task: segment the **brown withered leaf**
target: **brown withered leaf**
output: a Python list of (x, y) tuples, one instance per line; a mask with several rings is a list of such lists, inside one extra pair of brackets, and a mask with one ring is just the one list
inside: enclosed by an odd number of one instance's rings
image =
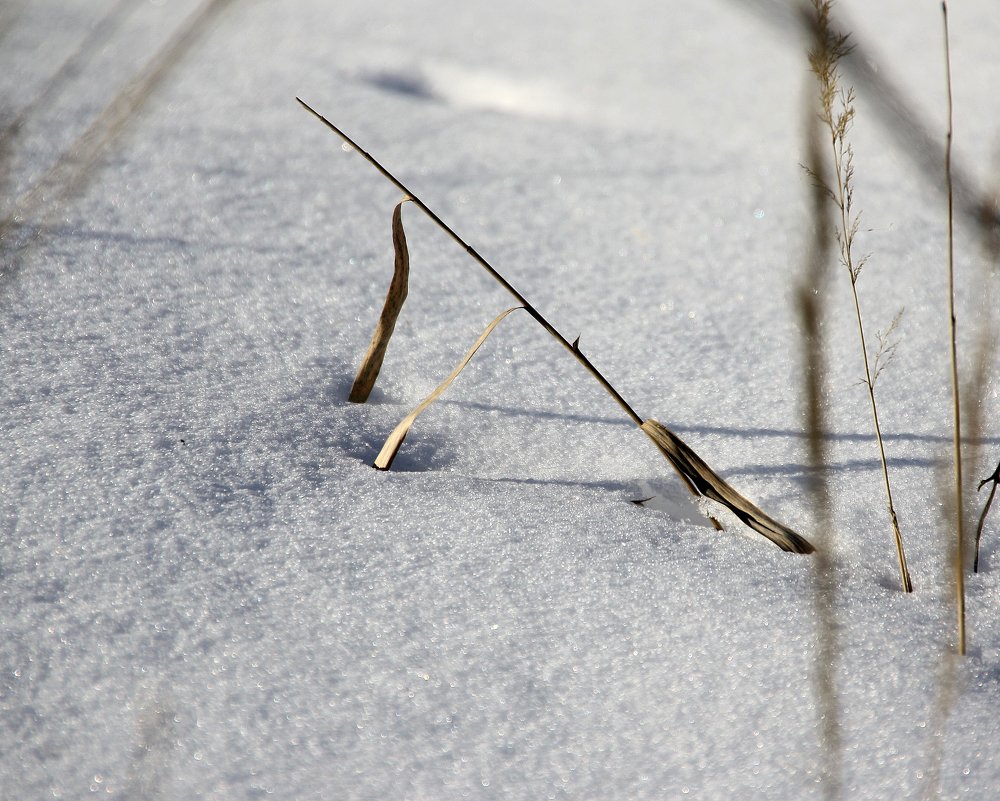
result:
[(786, 551), (803, 554), (812, 553), (815, 549), (807, 540), (793, 530), (771, 518), (750, 501), (741, 495), (719, 476), (682, 440), (656, 420), (648, 419), (643, 422), (641, 427), (671, 464), (698, 493), (729, 508), (739, 519)]
[(411, 199), (406, 197), (395, 206), (392, 217), (392, 237), (394, 249), (394, 271), (380, 317), (377, 323), (368, 349), (363, 358), (349, 395), (349, 401), (356, 403), (366, 402), (377, 380), (395, 324), (408, 293), (409, 255), (401, 215), (402, 205)]
[(477, 351), (500, 322), (513, 312), (524, 307), (518, 306), (507, 309), (499, 315), (489, 324), (449, 376), (423, 401), (395, 427), (387, 439), (373, 465), (380, 470), (389, 470), (409, 430), (418, 416), (446, 390), (467, 365)]

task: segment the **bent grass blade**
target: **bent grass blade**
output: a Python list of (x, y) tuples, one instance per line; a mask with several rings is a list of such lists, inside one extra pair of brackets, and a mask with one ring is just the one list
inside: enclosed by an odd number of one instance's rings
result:
[(394, 251), (394, 271), (379, 320), (373, 333), (371, 341), (357, 372), (348, 400), (357, 404), (366, 402), (377, 380), (396, 321), (408, 294), (409, 257), (401, 213), (403, 204), (411, 199), (407, 196), (395, 206), (392, 217), (392, 236)]
[(410, 429), (417, 418), (428, 406), (441, 396), (467, 365), (492, 332), (509, 314), (524, 307), (518, 306), (507, 309), (499, 315), (489, 324), (449, 376), (423, 401), (395, 427), (387, 439), (374, 463), (374, 467), (381, 470), (389, 470)]

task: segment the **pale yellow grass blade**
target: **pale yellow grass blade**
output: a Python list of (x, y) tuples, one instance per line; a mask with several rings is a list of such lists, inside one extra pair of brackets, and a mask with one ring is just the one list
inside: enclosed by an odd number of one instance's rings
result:
[(656, 420), (648, 419), (642, 423), (641, 428), (658, 447), (671, 464), (698, 493), (727, 507), (743, 522), (769, 539), (784, 550), (802, 554), (814, 552), (813, 546), (798, 533), (771, 518), (751, 502), (741, 495), (719, 476), (683, 441)]
[(411, 198), (404, 198), (394, 208), (392, 219), (392, 237), (394, 249), (394, 271), (380, 317), (377, 323), (368, 349), (362, 360), (349, 396), (349, 402), (364, 403), (368, 398), (377, 380), (395, 324), (408, 293), (409, 255), (401, 215), (402, 205)]
[(499, 315), (490, 323), (449, 376), (423, 401), (395, 427), (387, 439), (373, 465), (380, 470), (389, 470), (409, 430), (418, 416), (446, 390), (468, 364), (477, 351), (503, 319), (513, 312), (524, 307), (518, 306), (507, 309)]

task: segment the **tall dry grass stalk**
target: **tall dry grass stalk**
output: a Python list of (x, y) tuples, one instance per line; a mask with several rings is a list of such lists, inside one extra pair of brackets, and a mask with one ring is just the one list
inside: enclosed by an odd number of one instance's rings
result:
[(815, 15), (815, 44), (809, 55), (810, 67), (818, 82), (819, 98), (819, 117), (826, 135), (832, 169), (828, 180), (820, 177), (812, 167), (808, 168), (813, 179), (833, 203), (838, 214), (834, 232), (840, 262), (849, 276), (864, 375), (881, 467), (892, 539), (896, 552), (902, 588), (906, 592), (912, 592), (913, 587), (907, 564), (902, 536), (894, 503), (875, 391), (877, 379), (890, 361), (896, 346), (888, 340), (899, 319), (898, 314), (885, 336), (879, 335), (879, 347), (873, 365), (869, 358), (866, 334), (857, 285), (869, 256), (856, 256), (855, 238), (860, 228), (861, 215), (854, 206), (854, 152), (848, 136), (855, 115), (853, 87), (842, 86), (839, 63), (852, 49), (848, 35), (834, 30), (830, 17), (833, 1), (813, 0)]
[(741, 521), (785, 550), (797, 553), (812, 553), (814, 547), (801, 535), (767, 515), (723, 480), (688, 446), (675, 434), (654, 420), (642, 418), (581, 350), (578, 338), (571, 343), (505, 278), (484, 258), (376, 159), (339, 128), (299, 98), (295, 98), (300, 105), (360, 155), (468, 254), (498, 283), (511, 294), (530, 316), (551, 336), (568, 351), (617, 403), (632, 421), (648, 435), (694, 496), (709, 498), (729, 508)]
[(947, 125), (945, 159), (945, 177), (947, 188), (947, 254), (950, 353), (952, 401), (953, 441), (953, 512), (955, 516), (955, 531), (953, 551), (953, 568), (955, 587), (957, 642), (958, 655), (966, 655), (966, 620), (964, 574), (964, 513), (960, 386), (958, 368), (957, 339), (957, 323), (955, 303), (954, 256), (954, 196), (951, 165), (953, 138), (953, 107), (949, 29), (947, 3), (942, 1), (947, 97)]
[(948, 539), (951, 544), (950, 565), (955, 584), (957, 642), (955, 650), (944, 648), (938, 672), (938, 689), (931, 716), (935, 728), (931, 733), (926, 786), (923, 799), (940, 798), (947, 726), (960, 692), (959, 662), (966, 653), (966, 633), (964, 571), (964, 501), (962, 494), (961, 410), (957, 361), (956, 317), (954, 295), (954, 188), (951, 164), (953, 133), (953, 113), (950, 44), (947, 2), (941, 2), (942, 11), (947, 101), (947, 120), (945, 158), (945, 186), (947, 202), (947, 251), (950, 362), (951, 370), (953, 433), (952, 487), (942, 472), (941, 481), (945, 524), (954, 515), (957, 529), (955, 537)]

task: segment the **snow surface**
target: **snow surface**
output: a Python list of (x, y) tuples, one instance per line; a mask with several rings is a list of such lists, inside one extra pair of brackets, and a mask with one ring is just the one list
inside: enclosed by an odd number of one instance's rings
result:
[[(1000, 644), (997, 517), (984, 534), (984, 571), (967, 579), (970, 656), (948, 668), (955, 630), (940, 485), (949, 445), (944, 199), (883, 127), (863, 86), (854, 137), (863, 249), (873, 254), (859, 286), (872, 334), (905, 305), (898, 358), (879, 384), (892, 478), (917, 593), (900, 593), (843, 273), (828, 287), (833, 531), (817, 532), (807, 490), (800, 326), (792, 302), (809, 236), (803, 136), (804, 45), (769, 3), (587, 2), (232, 0), (168, 72), (71, 194), (32, 207), (41, 234), (26, 245), (8, 231), (0, 282), (0, 741), (2, 798), (315, 799), (804, 799), (829, 797), (817, 702), (816, 559), (784, 554), (728, 517), (724, 534), (709, 528), (665, 463), (593, 381), (525, 316), (505, 321), (444, 398), (419, 419), (390, 474), (368, 467), (392, 426), (435, 386), (509, 297), (412, 207), (404, 212), (411, 251), (411, 292), (371, 403), (359, 407), (344, 400), (382, 302), (391, 267), (390, 212), (399, 194), (293, 102), (297, 94), (349, 131), (460, 232), (590, 356), (640, 412), (670, 425), (739, 490), (834, 554), (838, 653), (833, 667), (843, 742), (843, 798), (921, 798), (938, 786), (942, 798), (995, 799), (1000, 780)], [(74, 59), (3, 155), (6, 217), (198, 6), (194, 1), (20, 0), (0, 15), (0, 93), (5, 125), (32, 102), (90, 34), (100, 41)], [(1000, 17), (992, 0), (969, 0), (952, 8), (957, 158), (985, 184), (1000, 132)], [(843, 3), (879, 74), (890, 74), (943, 136), (945, 99), (938, 2)], [(961, 344), (968, 355), (987, 311), (983, 255), (969, 226), (958, 226)], [(983, 405), (986, 447), (969, 469), (970, 486), (1000, 453), (996, 362)]]

